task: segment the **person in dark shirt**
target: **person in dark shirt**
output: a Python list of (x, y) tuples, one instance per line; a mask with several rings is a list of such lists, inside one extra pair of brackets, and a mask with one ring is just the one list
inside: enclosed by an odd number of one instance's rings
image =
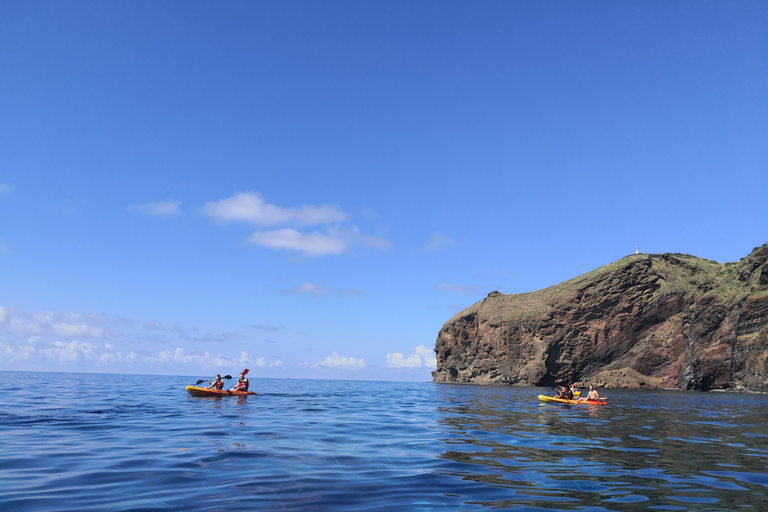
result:
[(555, 398), (562, 399), (572, 400), (573, 398), (573, 393), (570, 387), (568, 386), (561, 386), (559, 391), (555, 397)]

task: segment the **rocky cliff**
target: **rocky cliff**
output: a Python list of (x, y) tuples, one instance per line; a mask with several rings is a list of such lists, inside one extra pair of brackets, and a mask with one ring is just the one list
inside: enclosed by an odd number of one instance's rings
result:
[(741, 261), (723, 264), (682, 254), (635, 254), (558, 285), (530, 293), (507, 295), (492, 291), (485, 299), (456, 314), (441, 328), (436, 341), (437, 366), (432, 378), (436, 382), (550, 386), (567, 382), (590, 383), (600, 387), (635, 387), (695, 389), (699, 390), (726, 389), (768, 392), (768, 244), (757, 248)]

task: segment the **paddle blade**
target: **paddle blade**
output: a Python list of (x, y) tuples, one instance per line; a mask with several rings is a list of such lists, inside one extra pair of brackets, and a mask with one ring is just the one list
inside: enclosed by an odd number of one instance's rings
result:
[(249, 371), (250, 370), (246, 368), (242, 373), (244, 375), (246, 375)]
[(227, 380), (232, 378), (231, 375), (226, 375), (222, 378), (224, 379), (228, 379)]
[(200, 380), (199, 380), (194, 384), (197, 385), (198, 385), (204, 382), (206, 380), (202, 379)]

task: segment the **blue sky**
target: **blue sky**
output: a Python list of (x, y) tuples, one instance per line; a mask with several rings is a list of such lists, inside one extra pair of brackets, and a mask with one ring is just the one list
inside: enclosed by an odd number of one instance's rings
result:
[(682, 252), (723, 262), (735, 261), (768, 240), (768, 5), (764, 2), (373, 2), (172, 2), (64, 2), (0, 2), (0, 369), (196, 375), (235, 374), (247, 366), (255, 377), (428, 380), (434, 365), (434, 340), (444, 321), (491, 292), (518, 293), (547, 287), (635, 252)]

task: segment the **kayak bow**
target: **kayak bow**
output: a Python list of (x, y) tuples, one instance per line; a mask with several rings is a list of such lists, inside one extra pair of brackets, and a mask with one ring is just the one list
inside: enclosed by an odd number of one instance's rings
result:
[(186, 391), (191, 395), (197, 397), (210, 397), (233, 396), (239, 396), (256, 395), (256, 393), (248, 391), (240, 391), (220, 390), (201, 388), (193, 386), (186, 386)]

